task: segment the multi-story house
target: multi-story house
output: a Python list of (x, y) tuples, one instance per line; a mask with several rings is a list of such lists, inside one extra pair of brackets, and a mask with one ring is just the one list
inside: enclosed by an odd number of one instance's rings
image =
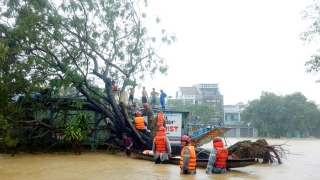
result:
[(197, 88), (193, 87), (179, 87), (179, 89), (176, 94), (176, 99), (179, 99), (183, 100), (184, 104), (201, 104), (202, 98), (202, 97)]
[(223, 125), (224, 123), (223, 109), (224, 105), (223, 104), (223, 94), (222, 96), (219, 90), (218, 84), (197, 84), (190, 87), (179, 87), (179, 88), (176, 94), (176, 99), (181, 99), (185, 102), (183, 103), (202, 104), (207, 104), (215, 106), (217, 108), (218, 112), (217, 114), (213, 114), (212, 119), (213, 123), (219, 123)]
[(212, 115), (212, 124), (217, 126), (222, 125), (233, 128), (226, 133), (225, 132), (225, 136), (234, 137), (257, 137), (259, 132), (248, 123), (245, 124), (241, 117), (241, 112), (246, 108), (246, 104), (240, 102), (235, 105), (224, 105), (223, 95), (220, 92), (218, 84), (197, 84), (190, 87), (180, 87), (176, 93), (176, 99), (181, 99), (186, 104), (190, 103), (193, 104), (207, 104), (217, 107), (218, 113)]
[(225, 132), (225, 136), (230, 137), (257, 137), (258, 135), (258, 131), (249, 124), (251, 123), (243, 123), (245, 122), (241, 119), (241, 115), (242, 111), (246, 108), (246, 104), (240, 102), (235, 105), (224, 105), (224, 114), (225, 120), (224, 122), (225, 126), (231, 127), (234, 129), (229, 130), (226, 134)]

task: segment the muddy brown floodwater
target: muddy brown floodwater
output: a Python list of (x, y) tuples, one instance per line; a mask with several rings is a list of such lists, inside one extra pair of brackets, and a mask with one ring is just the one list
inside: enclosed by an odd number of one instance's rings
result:
[[(285, 148), (290, 152), (284, 160), (284, 164), (261, 164), (240, 168), (231, 169), (225, 174), (214, 174), (210, 175), (206, 174), (204, 169), (198, 167), (196, 175), (180, 175), (178, 165), (156, 165), (152, 162), (124, 156), (123, 153), (113, 154), (107, 154), (106, 152), (84, 153), (82, 155), (66, 154), (49, 154), (33, 155), (21, 153), (12, 157), (6, 154), (0, 154), (0, 180), (22, 180), (26, 179), (39, 180), (93, 180), (108, 179), (113, 180), (128, 179), (132, 180), (139, 179), (205, 179), (230, 180), (251, 179), (265, 179), (276, 180), (280, 179), (285, 180), (305, 179), (316, 180), (320, 179), (320, 139), (266, 139), (269, 144), (286, 144)], [(240, 140), (246, 139), (226, 138), (227, 145), (231, 145)], [(208, 149), (212, 148), (212, 144), (208, 143), (201, 147)], [(256, 141), (255, 137), (249, 140)]]

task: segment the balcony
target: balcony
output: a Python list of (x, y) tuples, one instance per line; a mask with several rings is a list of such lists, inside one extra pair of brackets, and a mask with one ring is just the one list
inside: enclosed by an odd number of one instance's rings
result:
[(237, 119), (233, 120), (226, 120), (224, 121), (225, 125), (242, 125), (245, 123), (242, 121), (240, 121)]

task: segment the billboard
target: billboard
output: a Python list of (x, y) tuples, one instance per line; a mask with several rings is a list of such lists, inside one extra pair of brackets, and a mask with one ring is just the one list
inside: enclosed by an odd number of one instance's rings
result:
[(174, 143), (179, 143), (180, 145), (180, 140), (182, 132), (182, 114), (180, 113), (174, 113), (166, 114), (165, 112), (166, 121), (166, 125), (165, 130), (166, 128), (166, 134), (171, 144)]

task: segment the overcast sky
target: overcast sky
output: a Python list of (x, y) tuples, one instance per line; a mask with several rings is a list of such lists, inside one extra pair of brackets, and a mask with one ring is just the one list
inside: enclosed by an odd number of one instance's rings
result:
[[(235, 104), (239, 102), (245, 103), (260, 97), (262, 91), (271, 92), (281, 95), (291, 94), (295, 92), (300, 92), (310, 100), (313, 100), (320, 105), (320, 85), (314, 81), (319, 77), (306, 73), (305, 63), (315, 51), (315, 46), (305, 45), (300, 38), (300, 33), (306, 29), (307, 23), (302, 17), (301, 13), (312, 0), (227, 0), (223, 1), (211, 0), (154, 0), (149, 1), (148, 16), (159, 16), (162, 22), (160, 27), (149, 26), (150, 31), (162, 27), (177, 36), (177, 42), (170, 46), (163, 46), (159, 54), (166, 59), (169, 69), (167, 76), (157, 75), (153, 80), (147, 79), (143, 83), (149, 93), (154, 86), (158, 92), (161, 87), (169, 95), (174, 97), (179, 87), (186, 87), (201, 83), (217, 83), (224, 98), (224, 104)], [(139, 89), (136, 95), (140, 95)]]

